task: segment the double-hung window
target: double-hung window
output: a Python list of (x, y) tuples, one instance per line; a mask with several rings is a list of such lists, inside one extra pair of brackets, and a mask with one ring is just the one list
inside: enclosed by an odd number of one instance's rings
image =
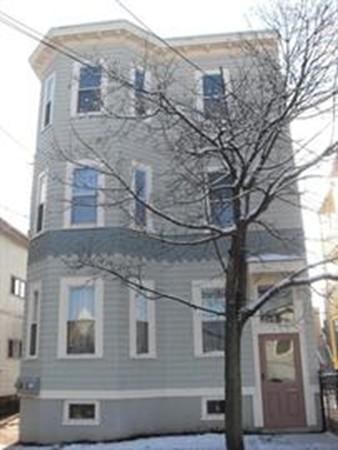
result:
[(38, 353), (38, 345), (39, 325), (40, 303), (40, 294), (41, 290), (39, 285), (33, 285), (32, 288), (31, 293), (28, 304), (28, 331), (27, 348), (26, 353), (28, 358), (33, 358), (37, 357)]
[(46, 204), (47, 186), (47, 172), (42, 172), (38, 178), (37, 194), (36, 215), (36, 225), (35, 229), (37, 233), (43, 230), (44, 224)]
[(78, 167), (73, 170), (71, 211), (71, 224), (92, 224), (97, 222), (98, 198), (98, 181), (99, 175), (97, 169), (90, 167)]
[(224, 102), (224, 90), (225, 88), (224, 83), (223, 74), (220, 70), (219, 74), (218, 72), (204, 74), (202, 79), (203, 99), (203, 107), (204, 113), (208, 116), (216, 115), (221, 113), (222, 106)]
[(54, 94), (55, 80), (55, 76), (56, 75), (52, 74), (45, 80), (44, 85), (43, 103), (42, 110), (42, 129), (46, 128), (46, 127), (52, 123), (53, 108)]
[(225, 227), (231, 225), (233, 222), (233, 200), (232, 177), (220, 171), (209, 171), (207, 175), (209, 210), (209, 222), (214, 225), (221, 227)]
[(195, 316), (195, 353), (197, 356), (202, 355), (219, 355), (223, 354), (224, 348), (224, 340), (225, 334), (224, 330), (225, 326), (225, 316), (221, 314), (225, 312), (225, 295), (224, 288), (217, 286), (210, 285), (212, 286), (198, 284), (194, 289), (195, 303), (209, 311), (197, 310), (194, 312)]
[(151, 185), (151, 172), (150, 167), (142, 164), (134, 164), (133, 171), (133, 191), (135, 195), (133, 202), (133, 222), (136, 227), (150, 227), (149, 212), (147, 208), (150, 199)]
[(77, 88), (77, 95), (75, 105), (75, 113), (80, 114), (93, 113), (101, 111), (103, 99), (102, 92), (103, 71), (101, 65), (76, 65), (76, 71), (75, 75)]
[(149, 108), (149, 103), (147, 100), (150, 82), (150, 72), (140, 67), (138, 67), (132, 70), (133, 97), (133, 111), (135, 115), (141, 117), (147, 115)]
[(135, 113), (137, 116), (141, 116), (145, 114), (146, 114), (146, 108), (144, 91), (145, 89), (145, 71), (140, 69), (136, 69), (135, 71), (134, 78), (134, 85), (135, 107)]
[(61, 282), (61, 294), (59, 336), (59, 357), (81, 357), (102, 356), (102, 296), (103, 292), (101, 279), (95, 281), (79, 278), (80, 279), (63, 279)]
[[(131, 291), (130, 296), (130, 356), (133, 357), (149, 357), (147, 358), (155, 357), (155, 300), (150, 299), (144, 294), (140, 292)], [(149, 287), (153, 287), (153, 284), (149, 282), (144, 283)]]

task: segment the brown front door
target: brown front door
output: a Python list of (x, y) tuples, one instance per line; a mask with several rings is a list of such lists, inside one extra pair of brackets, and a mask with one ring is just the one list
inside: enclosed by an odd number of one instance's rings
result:
[(262, 391), (264, 418), (264, 427), (270, 429), (296, 427), (302, 427), (306, 426), (303, 388), (303, 384), (300, 354), (299, 338), (297, 334), (291, 333), (285, 333), (281, 334), (267, 334), (259, 336), (260, 357), (261, 369)]

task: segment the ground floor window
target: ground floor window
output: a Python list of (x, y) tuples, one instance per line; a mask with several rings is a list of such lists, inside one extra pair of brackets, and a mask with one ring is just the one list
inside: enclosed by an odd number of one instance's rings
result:
[(83, 400), (79, 401), (78, 400), (74, 401), (64, 401), (63, 422), (66, 425), (98, 425), (100, 420), (99, 402), (95, 401), (89, 401)]

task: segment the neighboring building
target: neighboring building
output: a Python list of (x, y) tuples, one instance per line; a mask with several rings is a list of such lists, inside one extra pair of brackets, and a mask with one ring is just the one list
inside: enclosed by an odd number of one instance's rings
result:
[(26, 286), (26, 273), (28, 246), (28, 238), (2, 219), (0, 219), (0, 416), (5, 414), (11, 411), (17, 407), (17, 401), (15, 384), (19, 374), (19, 368), (22, 349), (22, 334), (23, 320)]
[[(330, 187), (326, 195), (319, 211), (321, 228), (322, 242), (322, 246), (324, 257), (328, 259), (332, 259), (337, 258), (337, 260), (327, 265), (331, 273), (338, 273), (338, 159), (337, 157), (333, 162), (333, 166), (330, 177)], [(326, 284), (326, 328), (332, 364), (335, 369), (338, 369), (338, 283), (328, 281)]]
[[(147, 261), (145, 278), (149, 284), (185, 297), (198, 304), (211, 304), (222, 308), (222, 284), (214, 277), (217, 269), (213, 245), (175, 252), (147, 240), (139, 228), (161, 229), (155, 219), (153, 223), (139, 201), (131, 209), (105, 208), (100, 199), (104, 177), (83, 142), (90, 142), (112, 157), (122, 154), (127, 173), (132, 173), (131, 186), (145, 198), (160, 190), (159, 174), (169, 163), (161, 152), (140, 135), (137, 126), (125, 132), (115, 127), (114, 117), (108, 123), (101, 113), (103, 91), (110, 92), (107, 101), (115, 101), (113, 85), (109, 85), (101, 66), (82, 66), (66, 55), (40, 44), (31, 58), (32, 66), (42, 82), (40, 114), (33, 192), (32, 221), (32, 239), (29, 258), (29, 287), (24, 358), (20, 380), (21, 406), (21, 441), (41, 443), (80, 440), (100, 440), (117, 439), (138, 435), (223, 429), (223, 322), (173, 302), (152, 302), (132, 292), (122, 283), (87, 270), (73, 271), (64, 262), (68, 256), (85, 252), (87, 248), (120, 258), (121, 262), (140, 257)], [(243, 423), (246, 430), (283, 428), (318, 429), (320, 420), (315, 341), (308, 290), (299, 288), (291, 290), (270, 309), (255, 317), (246, 325), (243, 338)], [(159, 41), (143, 30), (125, 21), (64, 27), (51, 30), (47, 36), (56, 44), (90, 57), (108, 59), (126, 69), (136, 90), (122, 99), (130, 105), (129, 113), (142, 116), (146, 108), (138, 86), (151, 82), (150, 74), (141, 67), (145, 50), (160, 51)], [(290, 245), (262, 231), (253, 231), (250, 238), (253, 253), (260, 255), (250, 261), (251, 298), (288, 272), (305, 265), (305, 256), (301, 214), (286, 202), (272, 209), (270, 218)], [(172, 39), (170, 45), (184, 52), (209, 73), (223, 65), (231, 71), (241, 54), (241, 45), (245, 39), (275, 42), (271, 34), (244, 33)], [(203, 93), (202, 103), (207, 112), (217, 102), (220, 79), (219, 71), (199, 78)], [(219, 201), (210, 195), (209, 201), (214, 220), (229, 223), (232, 217), (218, 215)], [(179, 75), (190, 86), (196, 82), (197, 73), (185, 67)], [(68, 161), (58, 152), (60, 148), (70, 150), (72, 158)], [(82, 145), (72, 135), (71, 124), (81, 135)], [(291, 154), (291, 147), (285, 144), (285, 152)]]

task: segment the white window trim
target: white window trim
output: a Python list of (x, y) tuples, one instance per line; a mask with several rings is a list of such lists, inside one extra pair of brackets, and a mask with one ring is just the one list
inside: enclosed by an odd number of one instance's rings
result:
[[(129, 354), (130, 358), (135, 359), (152, 359), (156, 358), (156, 323), (155, 304), (155, 300), (147, 300), (149, 319), (149, 353), (137, 354), (137, 344), (136, 339), (137, 335), (136, 330), (136, 298), (139, 293), (135, 290), (130, 288), (129, 297)], [(142, 284), (146, 287), (150, 289), (154, 289), (154, 281), (146, 280)]]
[[(197, 88), (196, 103), (196, 108), (198, 112), (204, 113), (204, 103), (203, 80), (203, 75), (211, 75), (220, 73), (219, 68), (218, 69), (204, 70), (202, 74), (200, 71), (196, 72), (195, 79), (195, 84)], [(222, 67), (222, 70), (225, 87), (226, 90), (231, 91), (230, 71), (226, 68)]]
[[(73, 399), (75, 400), (65, 400), (63, 403), (63, 418), (62, 423), (63, 425), (72, 426), (76, 425), (83, 426), (95, 426), (100, 424), (101, 417), (100, 416), (100, 402), (97, 400), (79, 400)], [(95, 404), (95, 419), (69, 419), (69, 407), (73, 404)]]
[(219, 400), (224, 400), (224, 396), (209, 396), (207, 397), (202, 397), (201, 402), (201, 420), (206, 420), (217, 421), (224, 420), (225, 414), (208, 414), (207, 407), (207, 403), (208, 401)]
[(107, 98), (106, 98), (108, 90), (108, 75), (106, 66), (103, 59), (101, 59), (96, 63), (92, 63), (88, 61), (88, 65), (98, 66), (99, 64), (102, 68), (101, 77), (100, 93), (101, 91), (101, 107), (99, 111), (81, 112), (77, 111), (78, 100), (78, 96), (80, 77), (80, 69), (86, 64), (82, 64), (79, 62), (74, 62), (73, 67), (72, 73), (71, 88), (71, 96), (70, 115), (74, 118), (78, 117), (99, 116), (104, 114), (104, 110), (107, 105)]
[[(42, 285), (40, 281), (36, 282), (30, 284), (29, 289), (29, 293), (27, 305), (27, 314), (26, 335), (27, 337), (25, 341), (26, 345), (25, 352), (25, 359), (29, 360), (33, 360), (39, 358), (40, 328), (41, 301)], [(35, 355), (30, 355), (31, 335), (31, 331), (32, 319), (34, 303), (34, 292), (38, 290), (39, 299), (37, 315), (37, 319), (36, 344), (36, 351)]]
[[(47, 169), (40, 172), (37, 178), (37, 184), (35, 197), (34, 208), (34, 212), (33, 235), (36, 236), (44, 232), (45, 231), (46, 215), (47, 206), (48, 184), (48, 169)], [(45, 202), (43, 219), (42, 223), (42, 227), (40, 231), (37, 231), (38, 215), (38, 208), (40, 203), (38, 202), (40, 201), (39, 197), (41, 185), (41, 181), (44, 176), (46, 180), (46, 197)]]
[[(104, 193), (105, 179), (104, 174), (100, 172), (102, 166), (96, 161), (88, 159), (80, 160), (75, 163), (67, 162), (66, 167), (66, 179), (65, 183), (64, 206), (64, 215), (63, 228), (87, 228), (100, 227), (104, 226), (105, 221), (104, 206)], [(73, 172), (75, 168), (90, 167), (98, 170), (98, 195), (97, 218), (96, 222), (88, 223), (76, 223), (74, 225), (71, 221), (72, 203), (73, 179)]]
[[(54, 114), (54, 107), (55, 91), (55, 87), (56, 77), (55, 72), (53, 72), (44, 80), (43, 89), (42, 109), (41, 114), (41, 121), (40, 125), (41, 131), (43, 131), (51, 126), (53, 122)], [(50, 99), (51, 103), (50, 116), (50, 120), (49, 124), (45, 125), (44, 126), (45, 116), (45, 110), (47, 102), (47, 90), (48, 84), (51, 80), (52, 82), (52, 87)]]
[[(142, 71), (144, 71), (145, 76), (144, 81), (144, 89), (149, 92), (151, 85), (152, 81), (151, 72), (146, 68), (140, 65), (135, 65), (137, 66), (133, 66), (130, 70), (130, 83), (132, 86), (130, 90), (130, 114), (135, 117), (141, 119), (143, 119), (147, 121), (151, 119), (151, 117), (149, 117), (136, 114), (135, 106), (135, 102), (136, 98), (134, 85), (135, 81), (135, 74), (137, 70)], [(147, 113), (148, 115), (151, 110), (150, 105), (146, 110), (146, 115)]]
[[(152, 171), (152, 166), (148, 165), (135, 160), (133, 160), (131, 166), (131, 176), (132, 180), (131, 187), (132, 191), (135, 192), (135, 170), (138, 169), (143, 170), (146, 174), (146, 203), (150, 203), (151, 196), (152, 192), (152, 184), (153, 180)], [(145, 227), (137, 225), (135, 222), (135, 208), (136, 200), (133, 196), (132, 200), (131, 209), (130, 207), (131, 223), (130, 228), (138, 230), (139, 229), (143, 230), (144, 229), (148, 231), (154, 231), (153, 222), (153, 217), (150, 210), (146, 207), (146, 225)]]
[[(217, 351), (205, 353), (203, 352), (202, 335), (202, 323), (200, 310), (193, 309), (193, 320), (194, 342), (194, 356), (197, 358), (224, 357), (224, 351)], [(198, 306), (202, 306), (202, 302), (201, 291), (204, 288), (224, 288), (224, 280), (214, 280), (198, 280), (192, 281), (192, 300), (193, 304)]]
[[(96, 279), (85, 277), (67, 277), (61, 278), (60, 285), (59, 308), (58, 344), (57, 355), (58, 359), (95, 359), (103, 357), (103, 307), (104, 285), (102, 279)], [(69, 288), (74, 287), (80, 287), (85, 285), (94, 286), (95, 297), (95, 353), (91, 354), (67, 354), (67, 320), (68, 312)]]

